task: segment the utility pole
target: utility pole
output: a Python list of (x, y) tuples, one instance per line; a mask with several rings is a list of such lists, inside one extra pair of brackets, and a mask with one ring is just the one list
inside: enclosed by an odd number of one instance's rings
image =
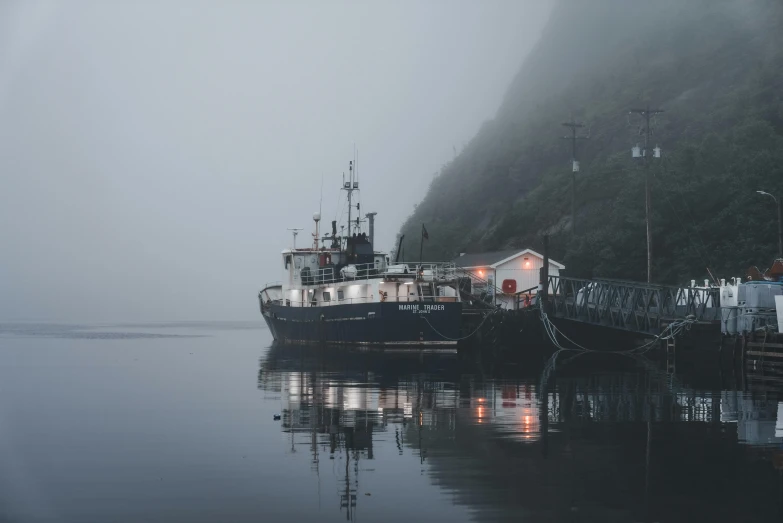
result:
[(577, 140), (589, 138), (586, 136), (577, 136), (577, 130), (585, 126), (581, 123), (575, 122), (572, 116), (571, 122), (562, 123), (563, 126), (570, 128), (571, 132), (571, 136), (564, 136), (562, 139), (571, 140), (572, 176), (572, 228), (572, 234), (575, 235), (576, 231), (576, 174), (579, 170), (579, 163), (576, 156), (576, 146)]
[(632, 158), (642, 158), (644, 163), (645, 175), (645, 203), (646, 225), (647, 257), (647, 282), (652, 284), (652, 241), (651, 218), (652, 209), (651, 194), (651, 188), (649, 168), (649, 162), (652, 157), (661, 158), (661, 149), (657, 145), (650, 155), (649, 147), (651, 132), (650, 123), (651, 117), (665, 111), (658, 109), (650, 109), (649, 105), (644, 109), (631, 109), (628, 114), (638, 114), (644, 119), (644, 129), (639, 132), (644, 135), (644, 149), (640, 149), (638, 144), (632, 148)]
[(548, 292), (549, 274), (549, 237), (546, 233), (543, 238), (543, 264), (539, 271), (539, 275), (540, 279), (538, 293), (536, 299), (537, 303), (542, 310), (546, 312), (546, 305)]

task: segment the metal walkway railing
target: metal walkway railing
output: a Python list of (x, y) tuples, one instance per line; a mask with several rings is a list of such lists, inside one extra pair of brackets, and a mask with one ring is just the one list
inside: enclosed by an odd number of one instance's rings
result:
[(623, 330), (655, 335), (660, 334), (671, 321), (691, 316), (698, 322), (720, 321), (719, 288), (685, 288), (610, 280), (591, 280), (554, 276), (549, 276), (549, 299), (552, 316)]

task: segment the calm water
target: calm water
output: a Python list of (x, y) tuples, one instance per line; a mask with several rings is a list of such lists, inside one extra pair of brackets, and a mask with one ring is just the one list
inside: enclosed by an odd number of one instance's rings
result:
[(495, 376), (453, 356), (386, 355), (293, 347), (272, 348), (269, 332), (257, 324), (186, 323), (174, 324), (80, 326), (0, 324), (0, 522), (56, 522), (445, 521), (620, 521), (780, 521), (783, 484), (780, 470), (783, 415), (775, 392), (734, 392), (719, 383), (709, 390), (693, 389), (686, 376), (670, 377), (636, 361), (592, 362), (585, 358), (558, 366), (542, 394), (541, 365), (496, 366)]

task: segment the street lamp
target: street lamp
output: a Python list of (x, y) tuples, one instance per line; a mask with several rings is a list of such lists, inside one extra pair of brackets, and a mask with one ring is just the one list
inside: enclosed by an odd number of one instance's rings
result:
[(783, 258), (783, 208), (781, 204), (783, 203), (780, 199), (769, 193), (764, 191), (756, 190), (758, 194), (771, 197), (775, 202), (777, 206), (778, 222), (778, 258)]

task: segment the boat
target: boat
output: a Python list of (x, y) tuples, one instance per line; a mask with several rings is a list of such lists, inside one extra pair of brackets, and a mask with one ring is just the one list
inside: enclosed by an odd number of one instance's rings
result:
[(374, 249), (374, 213), (365, 214), (366, 220), (352, 219), (352, 210), (360, 210), (359, 203), (353, 204), (354, 193), (359, 190), (358, 174), (354, 170), (353, 162), (349, 162), (349, 177), (343, 180), (341, 190), (347, 191), (348, 220), (338, 236), (337, 221), (331, 221), (331, 234), (319, 236), (320, 212), (314, 214), (313, 244), (305, 248), (295, 248), (296, 236), (299, 229), (293, 229), (293, 246), (281, 252), (282, 280), (264, 286), (258, 294), (260, 311), (277, 343), (320, 343), (342, 345), (362, 345), (384, 347), (454, 347), (459, 339), (462, 308), (456, 266), (450, 262), (422, 262), (408, 263), (399, 260), (400, 247), (394, 262), (386, 252)]

